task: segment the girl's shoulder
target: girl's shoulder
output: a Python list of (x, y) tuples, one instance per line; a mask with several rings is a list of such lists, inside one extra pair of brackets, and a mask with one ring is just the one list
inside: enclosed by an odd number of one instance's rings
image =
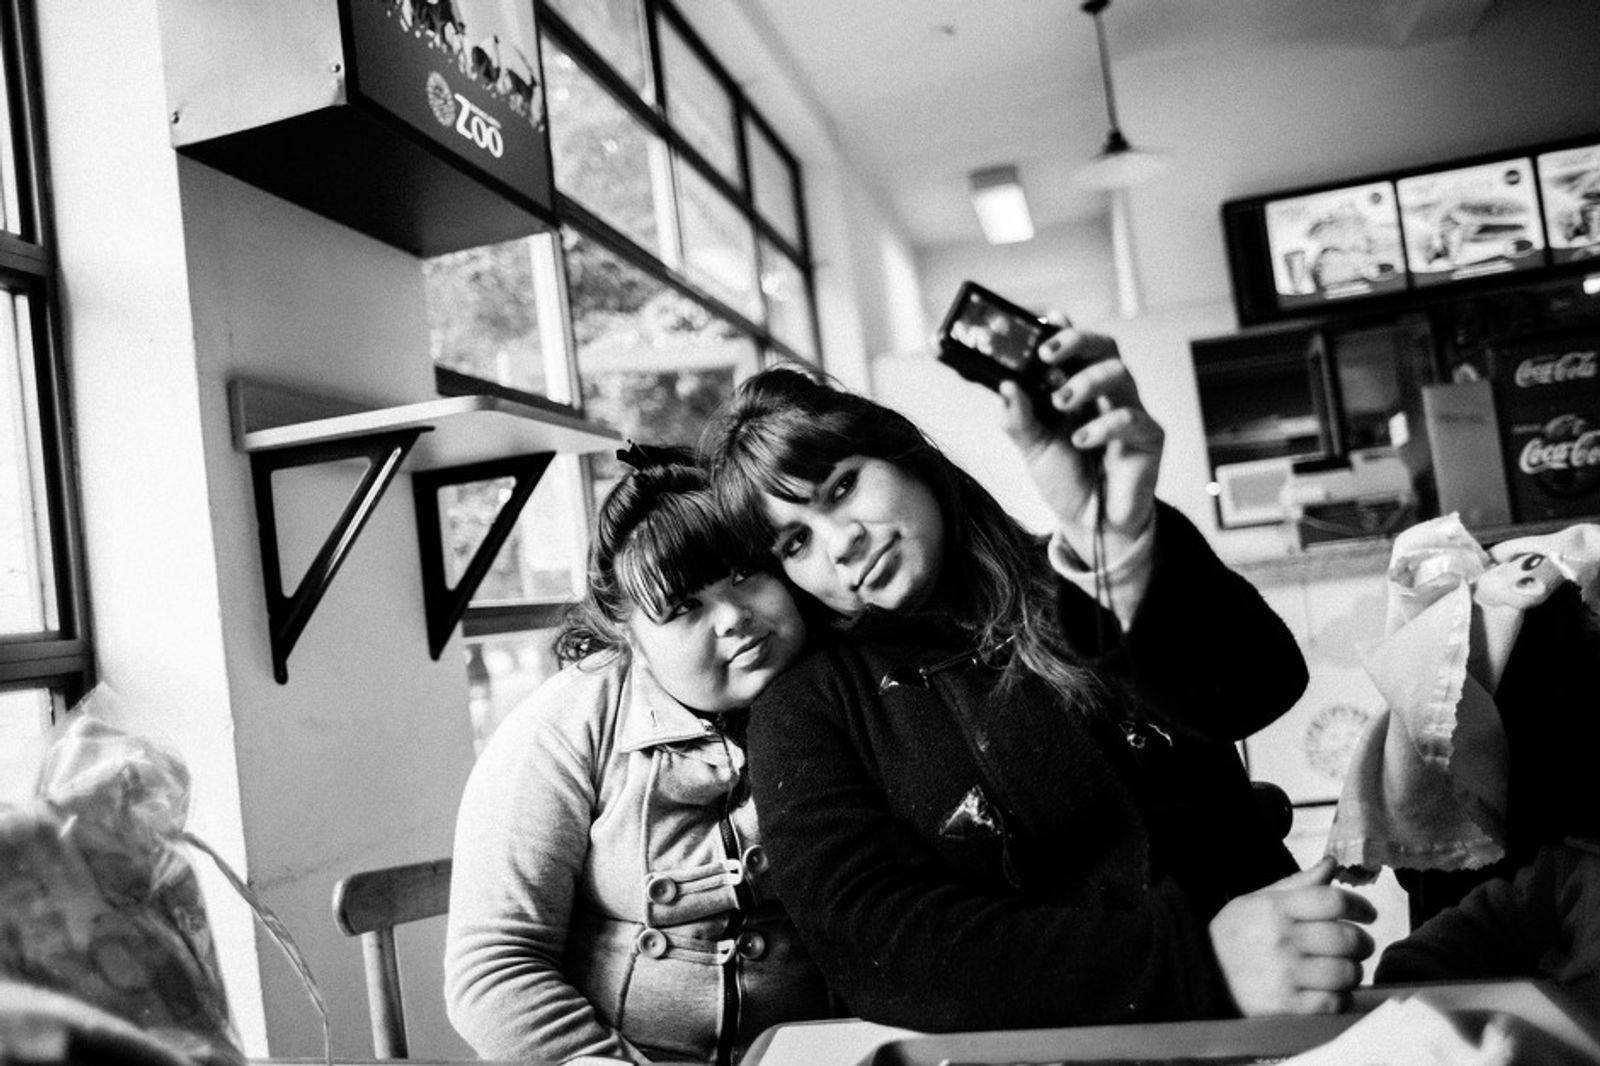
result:
[(595, 747), (602, 736), (614, 732), (631, 667), (628, 657), (604, 652), (562, 668), (520, 701), (495, 730), (489, 741), (490, 747), (509, 745), (520, 747), (559, 738), (568, 744)]

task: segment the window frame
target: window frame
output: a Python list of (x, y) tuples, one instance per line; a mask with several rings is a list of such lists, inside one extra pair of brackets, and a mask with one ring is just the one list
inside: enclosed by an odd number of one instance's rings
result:
[[(638, 0), (644, 24), (652, 93), (643, 95), (546, 0), (534, 0), (542, 59), (549, 47), (564, 51), (614, 102), (666, 146), (670, 156), (671, 210), (675, 231), (660, 242), (679, 262), (669, 262), (653, 249), (640, 244), (555, 185), (552, 198), (556, 232), (568, 228), (732, 326), (753, 344), (757, 367), (783, 362), (820, 368), (823, 358), (801, 164), (764, 115), (757, 110), (719, 59), (670, 0)], [(717, 194), (725, 198), (750, 228), (757, 313), (740, 310), (695, 280), (682, 253), (683, 239), (681, 167), (689, 167)], [(662, 26), (668, 24), (728, 95), (732, 105), (732, 134), (737, 174), (731, 178), (716, 167), (669, 120), (673, 88), (666, 77)], [(768, 299), (760, 286), (764, 244), (774, 247), (798, 268), (808, 303), (810, 352), (802, 351), (773, 334)], [(758, 128), (790, 172), (798, 241), (790, 239), (758, 212), (753, 191), (748, 129)], [(567, 603), (470, 604), (463, 615), (462, 634), (468, 641), (548, 628), (556, 624)], [(565, 359), (572, 389), (570, 409), (581, 410), (581, 354), (573, 340), (566, 259), (557, 238), (554, 255), (561, 285), (559, 302), (566, 338)], [(459, 371), (435, 367), (440, 393), (482, 392), (562, 407), (562, 401), (531, 396)], [(592, 526), (594, 469), (588, 456), (581, 463), (583, 522)]]
[[(671, 266), (556, 188), (552, 196), (555, 218), (709, 309), (755, 339), (763, 364), (779, 359), (817, 365), (823, 360), (815, 294), (815, 278), (803, 192), (803, 172), (798, 159), (670, 0), (639, 0), (645, 12), (655, 99), (647, 101), (545, 1), (536, 0), (536, 18), (540, 34), (568, 54), (624, 108), (667, 145), (678, 165), (691, 165), (702, 179), (731, 201), (754, 230), (757, 240), (769, 239), (798, 266), (809, 297), (812, 350), (819, 354), (810, 357), (774, 336), (765, 322), (755, 321), (694, 281), (682, 266)], [(732, 100), (739, 179), (737, 187), (712, 164), (667, 120), (672, 89), (665, 79), (658, 19), (666, 20), (724, 88)], [(795, 210), (800, 239), (798, 247), (757, 212), (751, 190), (749, 155), (745, 132), (746, 120), (758, 125), (794, 175)], [(680, 197), (674, 175), (674, 207)]]
[(0, 636), (0, 690), (45, 689), (57, 696), (53, 706), (73, 705), (95, 682), (95, 662), (89, 621), (82, 528), (69, 391), (59, 312), (59, 292), (40, 79), (40, 58), (33, 0), (0, 0), (0, 48), (5, 48), (5, 103), (11, 110), (21, 234), (0, 230), (0, 288), (28, 295), (45, 498), (34, 503), (45, 508), (50, 540), (57, 614), (56, 628)]
[[(768, 143), (786, 166), (792, 179), (793, 206), (799, 243), (792, 241), (757, 211), (754, 215), (759, 233), (802, 266), (814, 304), (814, 277), (811, 272), (810, 236), (804, 196), (804, 172), (798, 159), (761, 114), (752, 109), (745, 113), (744, 118), (758, 127)], [(747, 172), (747, 186), (752, 206), (754, 209), (754, 190), (749, 184), (749, 154), (745, 125), (741, 124), (739, 133)]]

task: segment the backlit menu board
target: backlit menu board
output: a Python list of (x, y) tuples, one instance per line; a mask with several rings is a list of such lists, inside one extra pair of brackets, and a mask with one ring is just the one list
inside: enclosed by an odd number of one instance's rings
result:
[(1600, 134), (1565, 139), (1230, 200), (1220, 206), (1235, 306), (1242, 326), (1322, 312), (1346, 303), (1389, 309), (1429, 305), (1455, 291), (1466, 293), (1600, 269)]
[(1543, 153), (1536, 158), (1546, 231), (1553, 261), (1559, 263), (1600, 256), (1600, 144)]
[(1465, 279), (1540, 267), (1546, 263), (1532, 158), (1522, 157), (1402, 178), (1396, 184), (1407, 265), (1418, 288)]
[(1277, 304), (1283, 308), (1304, 307), (1354, 297), (1370, 296), (1404, 289), (1407, 284), (1394, 185), (1385, 180), (1267, 202), (1263, 208)]

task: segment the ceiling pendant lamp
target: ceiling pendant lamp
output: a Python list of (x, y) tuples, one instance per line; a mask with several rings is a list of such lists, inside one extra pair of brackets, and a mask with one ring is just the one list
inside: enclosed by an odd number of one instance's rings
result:
[(1110, 6), (1110, 0), (1085, 0), (1080, 9), (1093, 18), (1097, 35), (1099, 58), (1110, 130), (1101, 153), (1077, 169), (1073, 180), (1085, 187), (1113, 190), (1130, 188), (1166, 170), (1169, 160), (1165, 154), (1133, 148), (1121, 130), (1118, 119), (1106, 35), (1101, 15)]

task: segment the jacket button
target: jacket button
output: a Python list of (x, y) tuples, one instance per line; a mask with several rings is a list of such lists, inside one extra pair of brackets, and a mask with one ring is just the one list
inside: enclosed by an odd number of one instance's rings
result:
[(671, 878), (664, 875), (655, 875), (648, 879), (646, 885), (646, 892), (649, 899), (660, 906), (672, 903), (678, 897), (678, 884)]
[(636, 936), (635, 947), (639, 954), (653, 958), (659, 958), (666, 953), (668, 946), (667, 938), (660, 930), (652, 928), (645, 928)]
[(754, 875), (760, 875), (767, 871), (769, 864), (767, 853), (762, 845), (757, 844), (747, 848), (742, 857), (743, 864), (747, 872)]
[(759, 959), (765, 955), (768, 945), (767, 939), (764, 934), (756, 931), (750, 931), (741, 934), (738, 938), (737, 949), (739, 955), (748, 960), (754, 960)]

